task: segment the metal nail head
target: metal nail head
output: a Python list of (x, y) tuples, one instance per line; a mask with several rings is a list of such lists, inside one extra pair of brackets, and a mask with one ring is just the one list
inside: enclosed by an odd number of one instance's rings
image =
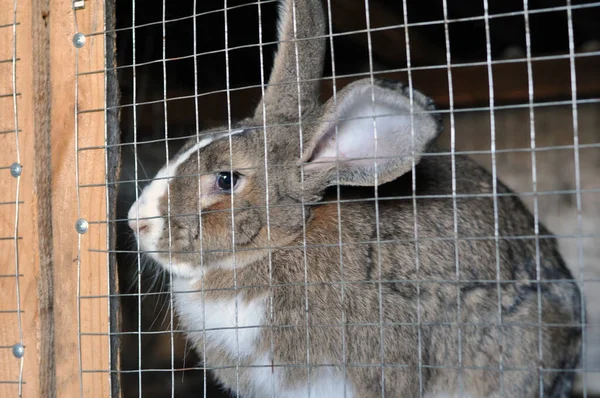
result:
[(80, 33), (76, 33), (73, 37), (73, 43), (75, 47), (79, 48), (83, 47), (86, 41), (86, 38), (84, 34)]
[(12, 346), (12, 352), (15, 358), (22, 358), (24, 355), (24, 347), (22, 344), (18, 343)]
[(15, 162), (10, 167), (10, 171), (12, 176), (16, 178), (20, 176), (22, 172), (22, 167), (19, 163)]
[(79, 234), (83, 234), (87, 232), (89, 226), (88, 222), (84, 219), (78, 219), (75, 225), (76, 230)]

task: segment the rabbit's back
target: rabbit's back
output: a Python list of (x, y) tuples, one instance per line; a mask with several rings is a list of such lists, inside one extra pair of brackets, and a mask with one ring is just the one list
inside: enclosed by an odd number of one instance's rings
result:
[[(533, 218), (517, 197), (498, 181), (494, 196), (492, 175), (469, 159), (457, 156), (455, 172), (456, 196), (452, 196), (452, 166), (450, 158), (423, 157), (416, 171), (416, 199), (412, 197), (412, 173), (379, 188), (376, 206), (373, 191), (343, 188), (339, 204), (335, 189), (324, 198), (324, 204), (313, 206), (307, 226), (306, 250), (297, 247), (273, 252), (273, 283), (282, 285), (275, 289), (275, 325), (297, 325), (275, 331), (274, 345), (283, 363), (329, 363), (347, 363), (346, 371), (352, 380), (359, 380), (361, 394), (381, 394), (381, 363), (385, 363), (385, 387), (388, 392), (403, 391), (419, 394), (420, 384), (426, 392), (461, 391), (461, 381), (464, 391), (489, 396), (503, 392), (509, 396), (529, 396), (540, 389), (538, 368), (562, 369), (576, 366), (578, 359), (581, 308), (579, 291), (557, 250), (556, 242), (541, 224), (536, 238)], [(560, 389), (567, 378), (548, 371), (543, 378), (544, 393)], [(289, 378), (301, 381), (305, 372), (289, 369)], [(304, 246), (303, 238), (295, 243)]]

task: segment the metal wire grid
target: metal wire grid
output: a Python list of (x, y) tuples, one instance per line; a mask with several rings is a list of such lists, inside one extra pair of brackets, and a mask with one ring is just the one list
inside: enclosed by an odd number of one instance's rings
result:
[[(21, 275), (19, 267), (19, 242), (22, 238), (19, 234), (19, 209), (21, 204), (20, 195), (21, 154), (19, 144), (18, 99), (20, 95), (17, 88), (17, 71), (18, 67), (17, 44), (17, 0), (13, 0), (13, 19), (11, 23), (0, 25), (0, 35), (6, 39), (2, 41), (11, 45), (11, 56), (7, 59), (0, 59), (0, 64), (10, 64), (10, 87), (2, 87), (9, 92), (0, 92), (0, 100), (12, 103), (12, 112), (3, 116), (7, 121), (11, 120), (13, 125), (12, 129), (0, 131), (0, 135), (7, 137), (14, 136), (14, 151), (6, 153), (0, 165), (0, 177), (6, 181), (14, 179), (14, 188), (15, 196), (13, 201), (0, 201), (0, 212), (4, 214), (7, 225), (11, 217), (14, 221), (14, 229), (11, 235), (0, 236), (0, 242), (9, 253), (6, 258), (15, 258), (12, 266), (6, 261), (7, 268), (0, 273), (0, 281), (3, 285), (13, 283), (15, 296), (11, 297), (6, 296), (8, 305), (3, 305), (0, 314), (4, 322), (10, 324), (16, 331), (14, 335), (18, 336), (16, 341), (0, 341), (0, 350), (7, 352), (12, 351), (15, 360), (14, 365), (18, 370), (16, 379), (0, 379), (0, 384), (11, 385), (17, 385), (18, 396), (22, 396), (22, 389), (25, 382), (23, 375), (25, 341), (23, 336), (20, 281)], [(10, 181), (6, 186), (13, 185)], [(11, 122), (6, 122), (5, 127)]]
[[(599, 189), (582, 189), (580, 179), (579, 150), (585, 148), (600, 148), (600, 143), (579, 144), (578, 105), (600, 102), (600, 98), (594, 98), (582, 100), (577, 98), (577, 86), (575, 64), (575, 60), (580, 57), (599, 56), (600, 52), (594, 52), (582, 54), (575, 54), (573, 31), (572, 10), (590, 7), (599, 7), (600, 3), (593, 3), (582, 5), (572, 5), (569, 1), (564, 7), (550, 7), (533, 11), (528, 9), (528, 1), (524, 0), (524, 8), (522, 12), (489, 15), (487, 1), (483, 0), (484, 6), (484, 14), (476, 17), (455, 19), (448, 19), (447, 2), (443, 0), (444, 10), (444, 19), (440, 21), (434, 21), (412, 24), (407, 23), (407, 0), (403, 0), (404, 10), (404, 25), (371, 29), (368, 25), (366, 30), (340, 33), (326, 36), (333, 47), (333, 36), (354, 33), (367, 33), (369, 40), (369, 72), (362, 74), (373, 79), (379, 72), (373, 71), (372, 49), (370, 43), (370, 37), (372, 32), (388, 29), (404, 29), (406, 40), (406, 54), (408, 62), (406, 68), (400, 68), (392, 71), (408, 72), (408, 84), (412, 87), (411, 73), (416, 70), (425, 69), (447, 69), (450, 102), (449, 109), (439, 111), (449, 116), (451, 143), (449, 152), (429, 156), (451, 156), (453, 160), (453, 189), (450, 197), (453, 201), (453, 207), (456, 211), (456, 200), (462, 197), (472, 197), (476, 195), (461, 195), (456, 193), (456, 182), (454, 164), (454, 157), (459, 154), (490, 154), (492, 159), (492, 172), (494, 179), (498, 176), (496, 155), (500, 153), (507, 153), (520, 151), (530, 153), (532, 158), (532, 189), (528, 192), (519, 192), (519, 196), (531, 196), (534, 202), (533, 211), (535, 222), (535, 234), (531, 236), (501, 236), (498, 231), (498, 223), (497, 198), (507, 194), (499, 194), (495, 185), (491, 194), (480, 194), (476, 196), (494, 198), (494, 211), (495, 215), (494, 236), (484, 237), (461, 237), (460, 240), (473, 240), (490, 239), (496, 242), (496, 249), (500, 240), (505, 239), (530, 239), (535, 241), (539, 248), (539, 240), (549, 237), (539, 233), (539, 208), (538, 199), (545, 195), (572, 194), (576, 195), (577, 209), (578, 233), (574, 235), (551, 235), (560, 238), (573, 238), (578, 240), (579, 272), (576, 279), (583, 291), (584, 282), (600, 282), (600, 280), (586, 278), (582, 267), (583, 249), (581, 243), (581, 238), (599, 238), (598, 234), (584, 234), (581, 226), (582, 220), (581, 194), (586, 193), (598, 193)], [(194, 96), (171, 98), (167, 97), (166, 69), (167, 63), (175, 59), (166, 59), (166, 45), (163, 39), (162, 50), (162, 59), (145, 63), (136, 63), (134, 50), (132, 65), (122, 65), (118, 68), (130, 67), (133, 71), (133, 103), (120, 105), (120, 107), (133, 107), (134, 139), (133, 144), (125, 143), (120, 145), (132, 145), (134, 156), (134, 183), (146, 183), (148, 179), (139, 178), (138, 161), (138, 146), (142, 144), (138, 139), (137, 119), (135, 108), (142, 105), (160, 102), (164, 105), (164, 124), (165, 134), (164, 139), (156, 142), (165, 142), (165, 151), (167, 159), (169, 154), (169, 143), (176, 139), (168, 137), (169, 123), (166, 106), (167, 102), (184, 98), (191, 98), (216, 93), (199, 94), (197, 87), (198, 69), (195, 58), (209, 53), (197, 53), (197, 44), (194, 40), (194, 54), (188, 57), (194, 57), (195, 91)], [(529, 16), (534, 13), (552, 12), (553, 11), (564, 11), (568, 14), (569, 54), (538, 57), (532, 57), (531, 50)], [(570, 63), (571, 93), (571, 100), (540, 103), (534, 102), (532, 63), (538, 60), (561, 59), (568, 59)], [(526, 57), (514, 60), (493, 60), (491, 54), (491, 46), (489, 32), (489, 21), (494, 18), (517, 15), (523, 16), (526, 28)], [(573, 151), (576, 173), (575, 177), (576, 189), (569, 189), (542, 191), (538, 190), (537, 183), (536, 153), (556, 149), (568, 149)], [(573, 130), (573, 145), (566, 145), (547, 147), (540, 147), (536, 146), (535, 112), (537, 108), (570, 104), (572, 108)], [(468, 20), (478, 20), (484, 22), (486, 30), (486, 52), (487, 56), (485, 62), (476, 62), (457, 64), (451, 62), (451, 46), (449, 34), (449, 24)], [(418, 26), (425, 24), (443, 24), (445, 29), (446, 57), (446, 64), (421, 67), (412, 67), (410, 60), (410, 42), (409, 27)], [(489, 106), (457, 109), (454, 105), (452, 72), (456, 67), (481, 66), (487, 66), (489, 86)], [(528, 103), (500, 106), (494, 104), (494, 81), (493, 66), (500, 63), (526, 62), (528, 71)], [(480, 111), (489, 113), (491, 132), (491, 150), (475, 151), (457, 151), (456, 146), (456, 127), (455, 116), (458, 112)], [(495, 116), (497, 111), (507, 109), (517, 109), (524, 108), (529, 111), (530, 147), (517, 149), (501, 150), (496, 148)], [(136, 68), (152, 62), (162, 63), (163, 77), (163, 99), (159, 101), (138, 102), (136, 96)], [(173, 312), (169, 311), (171, 327), (169, 331), (171, 346), (171, 369), (139, 369), (133, 372), (138, 374), (139, 395), (142, 396), (142, 373), (150, 371), (155, 372), (171, 372), (171, 395), (175, 394), (175, 376), (173, 339), (175, 334), (185, 332), (174, 326)], [(456, 280), (414, 280), (408, 281), (384, 279), (381, 274), (381, 266), (379, 262), (378, 280), (359, 283), (378, 283), (381, 295), (381, 286), (383, 282), (413, 283), (419, 288), (422, 284), (433, 283), (456, 283)], [(227, 88), (221, 91), (227, 95), (229, 108), (230, 104), (230, 93), (236, 89), (229, 88), (229, 63), (228, 52), (242, 47), (228, 47), (227, 27), (225, 31), (225, 48), (218, 51), (224, 53), (226, 61)], [(262, 48), (269, 43), (262, 42), (262, 24), (259, 16), (259, 47), (261, 51), (261, 84), (253, 87), (259, 87), (264, 92), (266, 82), (265, 73), (262, 62), (263, 58)], [(138, 331), (133, 333), (139, 336), (137, 351), (138, 358), (140, 365), (144, 354), (141, 345), (141, 335), (146, 334), (158, 334), (163, 332), (141, 331), (141, 313), (138, 313)], [(493, 283), (498, 284), (498, 322), (502, 322), (501, 294), (500, 285), (515, 281), (497, 279), (497, 280), (468, 281), (472, 282)], [(223, 8), (208, 13), (223, 13), (227, 22), (227, 12), (235, 8), (257, 6), (260, 14), (260, 5), (272, 1), (264, 1), (232, 7), (228, 7), (226, 1)], [(309, 347), (307, 345), (306, 364), (285, 365), (290, 366), (305, 367), (307, 371), (307, 383), (310, 382), (310, 369), (319, 366), (327, 366), (331, 364), (309, 365), (310, 361)], [(412, 201), (414, 211), (416, 216), (417, 199), (427, 198), (416, 194), (415, 189), (416, 181), (413, 172), (413, 193), (411, 197), (393, 198), (389, 199), (403, 199)], [(136, 28), (151, 24), (136, 25), (135, 20), (136, 1), (132, 0), (133, 19), (131, 28), (132, 36), (132, 42), (134, 49), (136, 42)], [(162, 21), (156, 23), (162, 26), (163, 35), (166, 34), (166, 24), (182, 19), (167, 19), (165, 13), (166, 6), (163, 0)], [(146, 293), (142, 291), (141, 281), (138, 280), (137, 293), (132, 295), (138, 298), (138, 304), (141, 308), (142, 295), (158, 295), (164, 293)], [(335, 61), (332, 56), (332, 78), (335, 98), (336, 79), (343, 77), (357, 77), (361, 74), (337, 76), (335, 72)], [(434, 239), (459, 241), (455, 210), (454, 229), (454, 236), (434, 238)], [(356, 324), (361, 325), (379, 326), (383, 334), (383, 327), (395, 324), (383, 322), (380, 308), (380, 318), (379, 323), (369, 324)], [(538, 279), (530, 281), (538, 284), (543, 281), (539, 278), (540, 265), (539, 250), (537, 250), (536, 263)], [(414, 238), (411, 242), (418, 248), (419, 243), (424, 241), (424, 237), (419, 237), (416, 224)], [(338, 220), (338, 229), (341, 230), (340, 205), (348, 202), (339, 199), (340, 195), (338, 187)], [(196, 17), (207, 13), (196, 13), (196, 2), (194, 2), (193, 20), (194, 26), (194, 39), (196, 36)], [(306, 244), (306, 225), (304, 225), (304, 243), (303, 248), (306, 262), (306, 249), (320, 246)], [(419, 357), (419, 374), (423, 369), (439, 367), (423, 363)], [(583, 327), (583, 363), (585, 363), (586, 347), (585, 327)], [(138, 257), (138, 272), (142, 273), (139, 246), (133, 253)], [(307, 287), (315, 284), (308, 283), (308, 270), (305, 266), (305, 282), (297, 285)], [(94, 220), (89, 223), (101, 223), (122, 222), (126, 220), (110, 220)], [(327, 327), (349, 325), (343, 318), (340, 324), (316, 325), (320, 327)], [(232, 123), (231, 109), (228, 109), (227, 129), (231, 130)], [(536, 326), (541, 334), (541, 312), (538, 312), (538, 322), (529, 326)], [(197, 128), (200, 122), (198, 106), (196, 101), (195, 115)], [(353, 282), (324, 282), (332, 284), (340, 283), (343, 298), (344, 286)], [(366, 20), (369, 21), (369, 1), (365, 0)], [(232, 229), (234, 225), (233, 213), (235, 209), (232, 198), (231, 209), (225, 211), (232, 213)], [(459, 356), (459, 363), (452, 367), (459, 369), (466, 369)], [(456, 255), (456, 277), (460, 276), (460, 265)], [(177, 216), (170, 213), (170, 192), (167, 191), (169, 213), (166, 217)], [(329, 16), (328, 25), (332, 27), (331, 14), (331, 5), (328, 1)], [(99, 298), (101, 296), (79, 296), (79, 300)], [(583, 325), (589, 325), (585, 318), (584, 305), (582, 305), (582, 313)], [(231, 290), (239, 290), (235, 276)], [(265, 168), (268, 176), (268, 169), (275, 165), (265, 161)], [(98, 147), (77, 148), (78, 151), (99, 149)], [(80, 184), (79, 188), (99, 186), (95, 184)], [(338, 247), (351, 244), (342, 242), (340, 233)], [(499, 273), (499, 254), (497, 248), (496, 253), (498, 275)], [(298, 120), (299, 134), (302, 134), (302, 120)], [(351, 364), (343, 363), (344, 368), (348, 366), (365, 366), (360, 364)], [(101, 369), (95, 370), (83, 370), (83, 372), (106, 372)], [(378, 233), (377, 244), (392, 242), (381, 240)], [(172, 291), (169, 295), (169, 306), (172, 310)], [(584, 371), (584, 388), (583, 395), (587, 396), (585, 377)], [(271, 284), (270, 287), (283, 286), (294, 286), (294, 284), (282, 285)], [(459, 348), (461, 341), (460, 327), (467, 324), (459, 324)], [(106, 109), (90, 110), (81, 112), (89, 112), (106, 111)], [(86, 36), (105, 34), (105, 32), (95, 32)], [(269, 215), (269, 204), (267, 191), (267, 200), (266, 211)], [(418, 320), (419, 328), (428, 324)], [(98, 335), (95, 333), (85, 333), (80, 331), (80, 335)], [(546, 280), (542, 282), (562, 283), (567, 281), (550, 281)], [(340, 254), (340, 265), (343, 275), (343, 262)], [(407, 366), (400, 364), (386, 364), (386, 366)], [(194, 134), (184, 138), (194, 137), (199, 140), (198, 134)], [(460, 315), (460, 300), (457, 300), (457, 307)], [(239, 356), (235, 369), (240, 369)], [(381, 379), (383, 384), (385, 376), (382, 369)], [(379, 201), (376, 188), (375, 203)], [(217, 330), (204, 328), (201, 332)], [(103, 73), (106, 71), (97, 71), (84, 73)], [(540, 345), (539, 352), (540, 360), (542, 355), (542, 350)], [(381, 360), (383, 364), (383, 345), (382, 345)], [(202, 370), (208, 367), (201, 366), (196, 368)], [(309, 311), (308, 301), (306, 301), (306, 310)], [(267, 222), (268, 235), (271, 228)], [(543, 369), (543, 371), (552, 371), (557, 369)], [(498, 359), (502, 367), (502, 356)], [(540, 375), (539, 383), (541, 387), (542, 380)], [(207, 394), (205, 383), (204, 397)], [(421, 383), (421, 396), (424, 389)], [(370, 242), (358, 242), (354, 244), (361, 244)], [(252, 86), (246, 86), (240, 89), (246, 89)], [(136, 201), (139, 196), (136, 189)], [(419, 352), (421, 348), (421, 341), (419, 341)], [(501, 367), (501, 371), (510, 370)], [(445, 196), (440, 195), (435, 197), (440, 198)], [(538, 290), (538, 300), (541, 296)], [(120, 297), (128, 296), (123, 293)], [(542, 305), (538, 302), (538, 309)], [(307, 342), (311, 337), (307, 335)], [(267, 155), (265, 147), (265, 160)], [(421, 311), (416, 311), (419, 316)], [(236, 328), (236, 332), (242, 328)], [(202, 294), (207, 292), (203, 289)], [(119, 181), (122, 183), (130, 181)], [(101, 252), (105, 250), (96, 250)]]

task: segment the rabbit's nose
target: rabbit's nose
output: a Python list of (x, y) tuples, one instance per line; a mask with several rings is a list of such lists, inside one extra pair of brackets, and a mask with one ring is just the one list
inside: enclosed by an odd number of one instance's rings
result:
[(128, 222), (129, 225), (132, 230), (137, 233), (139, 232), (140, 233), (146, 230), (148, 230), (149, 226), (149, 220), (140, 219), (138, 220), (134, 219), (130, 219)]

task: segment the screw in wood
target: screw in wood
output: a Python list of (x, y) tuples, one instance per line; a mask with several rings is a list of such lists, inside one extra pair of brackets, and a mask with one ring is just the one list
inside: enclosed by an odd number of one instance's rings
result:
[(73, 43), (75, 47), (79, 48), (83, 47), (86, 41), (86, 38), (84, 34), (80, 33), (76, 33), (73, 37)]
[(17, 358), (22, 358), (24, 355), (24, 347), (22, 344), (18, 343), (12, 346), (12, 351), (13, 355)]
[(76, 231), (80, 234), (83, 234), (87, 232), (89, 226), (88, 222), (84, 219), (81, 218), (76, 221), (75, 227)]

